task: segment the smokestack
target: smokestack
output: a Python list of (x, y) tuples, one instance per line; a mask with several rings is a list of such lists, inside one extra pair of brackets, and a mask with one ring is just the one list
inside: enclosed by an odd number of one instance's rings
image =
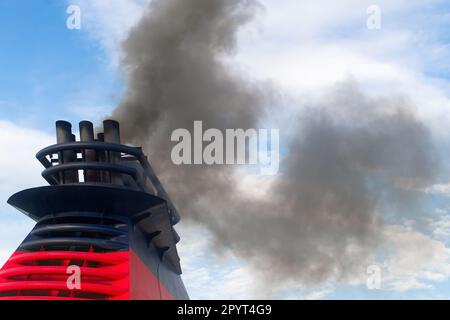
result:
[(57, 121), (56, 124), (56, 130), (57, 142), (58, 144), (70, 142), (72, 133), (71, 130), (72, 126), (70, 122), (64, 121)]
[[(86, 121), (82, 121), (79, 123), (80, 135), (80, 140), (83, 142), (90, 142), (94, 141), (94, 131), (92, 122)], [(84, 176), (85, 182), (99, 182), (99, 175), (97, 171), (91, 170), (84, 170)], [(97, 155), (95, 150), (84, 150), (83, 155), (83, 160), (87, 162), (95, 162), (97, 159)]]
[[(19, 191), (8, 199), (10, 204), (38, 223), (0, 270), (0, 300), (42, 300), (105, 299), (109, 300), (188, 299), (188, 295), (181, 278), (182, 271), (176, 245), (180, 239), (173, 226), (178, 222), (175, 209), (159, 180), (154, 174), (141, 147), (120, 144), (118, 123), (111, 121), (105, 121), (106, 141), (95, 141), (92, 122), (83, 121), (79, 124), (81, 141), (76, 142), (69, 122), (57, 121), (56, 126), (58, 144), (49, 146), (37, 152), (36, 157), (45, 168), (42, 175), (50, 185)], [(66, 171), (85, 170), (85, 176), (90, 183), (65, 183), (71, 178)], [(125, 183), (118, 185), (105, 180), (96, 184), (100, 171), (106, 174), (113, 172), (117, 174), (116, 181), (122, 178)], [(79, 266), (82, 274), (82, 285), (71, 287), (72, 267)], [(96, 161), (97, 152), (109, 156), (102, 162)], [(59, 163), (54, 165), (54, 159), (59, 157)], [(59, 179), (59, 174), (64, 172), (65, 177)], [(160, 190), (160, 194), (156, 195), (154, 189)], [(126, 161), (116, 158), (124, 156)], [(108, 158), (113, 158), (115, 163), (110, 162)]]
[[(72, 127), (71, 123), (64, 121), (56, 121), (56, 128), (57, 144), (62, 144), (76, 141), (75, 140), (75, 136), (72, 133)], [(74, 183), (78, 182), (78, 171), (67, 171), (60, 174), (60, 180), (64, 183)], [(76, 160), (76, 156), (75, 152), (71, 151), (65, 151), (60, 153), (59, 154), (59, 160), (60, 164), (75, 162)]]
[[(104, 141), (110, 143), (120, 144), (120, 127), (118, 122), (114, 120), (103, 120), (104, 132)], [(111, 172), (111, 183), (116, 184), (123, 184), (123, 180), (120, 174)], [(109, 162), (116, 164), (120, 161), (120, 154), (115, 152), (109, 152)]]
[(104, 131), (104, 136), (105, 142), (115, 143), (120, 144), (120, 126), (118, 122), (114, 120), (105, 120), (103, 121)]

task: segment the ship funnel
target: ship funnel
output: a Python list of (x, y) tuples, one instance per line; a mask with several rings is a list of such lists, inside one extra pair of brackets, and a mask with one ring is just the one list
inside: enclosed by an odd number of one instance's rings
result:
[[(8, 203), (36, 221), (36, 225), (0, 271), (0, 299), (46, 299), (50, 300), (93, 299), (121, 300), (166, 299), (189, 299), (181, 278), (181, 267), (176, 245), (181, 240), (173, 226), (180, 220), (180, 216), (144, 154), (142, 148), (121, 144), (119, 123), (113, 120), (104, 120), (102, 133), (95, 136), (93, 123), (83, 120), (79, 124), (80, 141), (76, 141), (71, 124), (65, 121), (56, 121), (56, 143), (39, 151), (36, 156), (44, 167), (42, 174), (49, 184), (17, 192), (8, 199)], [(79, 267), (81, 285), (78, 289), (67, 285), (71, 267)]]

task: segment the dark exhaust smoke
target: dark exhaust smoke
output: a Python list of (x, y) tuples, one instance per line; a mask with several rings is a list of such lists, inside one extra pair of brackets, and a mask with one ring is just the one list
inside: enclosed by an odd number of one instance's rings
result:
[[(202, 120), (204, 128), (256, 128), (271, 115), (286, 112), (273, 89), (265, 84), (247, 82), (243, 76), (229, 69), (222, 59), (235, 53), (237, 31), (263, 8), (254, 0), (164, 0), (152, 2), (149, 12), (132, 31), (124, 46), (125, 57), (123, 65), (129, 76), (129, 87), (121, 104), (112, 114), (122, 124), (123, 141), (144, 146), (157, 172), (179, 210), (186, 218), (205, 226), (213, 233), (217, 247), (231, 249), (233, 253), (250, 263), (268, 286), (294, 280), (306, 285), (316, 285), (327, 280), (344, 280), (366, 266), (365, 262), (375, 251), (381, 233), (382, 219), (379, 213), (380, 208), (404, 208), (418, 199), (416, 190), (433, 183), (437, 166), (431, 135), (427, 127), (408, 111), (408, 106), (394, 99), (372, 100), (359, 93), (353, 85), (343, 85), (330, 94), (323, 104), (304, 108), (286, 122), (272, 124), (280, 129), (282, 144), (287, 146), (281, 157), (280, 172), (272, 181), (264, 197), (254, 197), (237, 189), (236, 166), (174, 166), (170, 159), (171, 148), (170, 135), (177, 128), (192, 128), (194, 120)], [(254, 185), (256, 191), (265, 185)], [(287, 127), (296, 129), (283, 132)]]

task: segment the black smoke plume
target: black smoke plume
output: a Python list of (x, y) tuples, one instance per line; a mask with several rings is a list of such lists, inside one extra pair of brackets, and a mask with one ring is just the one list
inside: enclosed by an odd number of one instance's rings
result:
[[(248, 81), (223, 61), (235, 53), (237, 34), (240, 28), (252, 19), (262, 8), (255, 0), (161, 0), (152, 2), (150, 9), (124, 43), (125, 58), (123, 64), (129, 78), (129, 86), (122, 102), (112, 116), (121, 122), (125, 141), (145, 147), (152, 163), (185, 220), (189, 219), (208, 228), (214, 236), (216, 247), (231, 249), (235, 255), (246, 260), (269, 285), (295, 281), (308, 285), (316, 285), (329, 279), (344, 280), (365, 266), (365, 260), (373, 254), (379, 240), (382, 223), (379, 209), (406, 205), (417, 198), (415, 191), (432, 183), (438, 168), (430, 130), (410, 112), (407, 105), (394, 99), (368, 99), (352, 85), (343, 85), (327, 96), (322, 104), (299, 109), (283, 123), (273, 123), (281, 129), (281, 141), (286, 147), (281, 156), (280, 173), (266, 186), (262, 180), (251, 188), (267, 189), (263, 196), (256, 197), (238, 187), (241, 178), (235, 166), (174, 166), (169, 155), (174, 144), (170, 142), (170, 134), (177, 128), (192, 128), (194, 120), (202, 120), (204, 128), (256, 128), (271, 115), (289, 111), (281, 107), (274, 89), (264, 84)], [(283, 133), (283, 128), (295, 128)]]

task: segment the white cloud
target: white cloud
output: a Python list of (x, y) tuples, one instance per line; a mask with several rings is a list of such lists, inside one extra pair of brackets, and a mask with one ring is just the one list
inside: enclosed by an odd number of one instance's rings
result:
[(436, 184), (425, 189), (424, 191), (425, 193), (442, 195), (449, 196), (450, 196), (450, 183), (446, 183), (448, 184)]
[(14, 193), (23, 189), (43, 185), (45, 182), (40, 174), (43, 169), (35, 157), (36, 152), (44, 147), (54, 143), (53, 138), (49, 135), (40, 131), (32, 129), (20, 127), (8, 121), (0, 120), (0, 147), (1, 151), (0, 156), (0, 181), (3, 181), (0, 185), (0, 265), (4, 265), (3, 264), (29, 232), (34, 225), (33, 221), (13, 208), (6, 204), (7, 199)]
[(334, 289), (332, 288), (327, 288), (315, 291), (314, 291), (305, 296), (305, 300), (321, 300), (325, 298), (330, 294), (332, 293)]
[(181, 224), (177, 228), (182, 240), (178, 246), (181, 258), (181, 262), (183, 267), (183, 279), (191, 299), (248, 299), (263, 298), (264, 296), (257, 292), (257, 287), (252, 271), (241, 261), (226, 253), (222, 256), (218, 256), (216, 250), (211, 246), (212, 240), (210, 233), (200, 226), (191, 224), (186, 221)]
[(8, 121), (0, 120), (0, 148), (2, 151), (0, 154), (0, 180), (7, 183), (0, 184), (0, 192), (10, 192), (17, 189), (29, 187), (38, 184), (42, 184), (43, 180), (40, 174), (43, 169), (40, 163), (36, 160), (35, 155), (39, 150), (51, 144), (55, 143), (54, 138), (47, 134), (37, 130), (20, 127)]
[(450, 239), (450, 215), (446, 214), (448, 215), (443, 215), (432, 221), (431, 226), (432, 230), (432, 235), (436, 238), (446, 240)]
[(326, 299), (329, 295), (333, 293), (336, 288), (330, 284), (326, 284), (316, 288), (305, 289), (304, 287), (299, 286), (295, 284), (291, 284), (290, 286), (286, 286), (288, 287), (277, 295), (279, 299), (288, 300), (321, 300)]
[(226, 60), (230, 66), (259, 80), (270, 80), (280, 87), (283, 92), (302, 101), (323, 96), (335, 83), (353, 79), (361, 90), (367, 94), (378, 95), (401, 95), (407, 98), (410, 106), (438, 133), (448, 135), (450, 101), (448, 92), (449, 84), (446, 80), (431, 77), (429, 68), (444, 64), (448, 59), (448, 48), (433, 41), (426, 29), (414, 30), (411, 17), (420, 17), (421, 21), (434, 19), (434, 15), (429, 16), (420, 8), (440, 2), (438, 1), (379, 1), (378, 5), (382, 8), (383, 16), (388, 21), (379, 32), (369, 32), (365, 26), (367, 6), (372, 3), (368, 1), (345, 1), (333, 3), (323, 0), (311, 2), (290, 0), (283, 3), (283, 7), (273, 0), (262, 0), (267, 9), (260, 19), (258, 25), (252, 24), (241, 32), (237, 56)]
[(450, 276), (450, 249), (444, 243), (425, 234), (411, 228), (399, 225), (385, 226), (384, 234), (385, 242), (383, 248), (383, 253), (388, 255), (383, 263), (382, 290), (402, 291), (401, 292), (414, 289), (423, 289), (432, 288), (434, 282), (447, 280)]

